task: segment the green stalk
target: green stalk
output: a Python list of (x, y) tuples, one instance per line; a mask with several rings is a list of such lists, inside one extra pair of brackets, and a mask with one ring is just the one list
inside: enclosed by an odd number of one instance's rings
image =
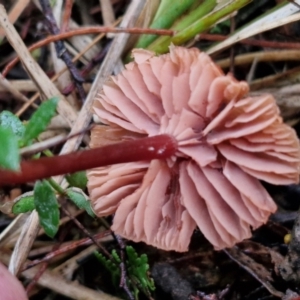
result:
[(162, 43), (154, 48), (148, 48), (158, 53), (164, 53), (168, 51), (168, 48), (171, 42), (176, 45), (180, 45), (195, 37), (198, 34), (208, 29), (220, 20), (225, 17), (229, 15), (235, 11), (250, 3), (253, 0), (236, 0), (223, 7), (216, 11), (214, 11), (208, 15), (200, 19), (181, 31), (169, 40)]
[[(217, 0), (206, 0), (201, 4), (193, 10), (189, 12), (186, 16), (184, 16), (175, 23), (170, 29), (174, 30), (175, 31), (181, 31), (188, 27), (189, 26), (209, 13), (210, 13), (217, 3)], [(170, 45), (171, 41), (171, 37), (167, 36), (161, 36), (152, 43), (147, 49), (156, 51), (160, 44), (166, 44)]]
[(61, 195), (65, 195), (65, 190), (57, 183), (56, 182), (56, 181), (51, 178), (47, 178), (49, 179), (46, 179), (50, 185), (51, 185), (54, 190)]
[(208, 15), (200, 20), (197, 21), (184, 30), (183, 30), (176, 35), (172, 38), (172, 42), (175, 44), (182, 44), (187, 41), (191, 39), (201, 32), (208, 29), (219, 20), (250, 3), (253, 0), (238, 0), (231, 3), (225, 7)]
[[(157, 29), (161, 29), (170, 28), (174, 21), (179, 17), (193, 5), (196, 0), (162, 0), (157, 12), (151, 25), (150, 24), (150, 28)], [(138, 41), (135, 47), (138, 48), (145, 48), (153, 42), (157, 37), (157, 35), (142, 35)]]

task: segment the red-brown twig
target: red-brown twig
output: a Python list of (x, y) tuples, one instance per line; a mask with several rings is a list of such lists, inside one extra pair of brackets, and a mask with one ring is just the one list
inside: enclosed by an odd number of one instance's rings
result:
[[(289, 49), (299, 49), (300, 47), (300, 43), (295, 42), (283, 42), (271, 41), (252, 39), (245, 39), (241, 41), (239, 41), (239, 43), (247, 45), (257, 46), (270, 48)], [(221, 41), (226, 40), (229, 36), (217, 34), (212, 34), (202, 33), (198, 35), (197, 39), (200, 40), (217, 41)]]
[(95, 239), (94, 238), (89, 232), (76, 218), (77, 217), (72, 216), (67, 209), (63, 206), (61, 206), (62, 211), (68, 216), (81, 231), (92, 240), (92, 241), (99, 249), (100, 250), (111, 260), (113, 260), (114, 259), (112, 255)]
[(72, 9), (74, 2), (73, 0), (66, 0), (65, 3), (63, 16), (62, 20), (63, 19), (61, 28), (61, 32), (66, 32), (69, 28), (69, 22), (71, 17)]
[[(34, 260), (27, 264), (26, 265), (22, 271), (24, 271), (37, 265), (41, 263), (47, 262), (56, 257), (66, 252), (76, 249), (81, 246), (88, 246), (94, 243), (93, 242), (90, 238), (85, 238), (78, 241), (73, 242), (56, 250), (49, 253), (43, 257), (44, 258)], [(111, 234), (111, 230), (107, 230), (105, 231), (92, 236), (97, 241)]]
[[(30, 282), (26, 288), (27, 295), (28, 294), (29, 294), (33, 288), (34, 288), (37, 283), (39, 279), (43, 274), (46, 270), (48, 266), (48, 262), (44, 262), (40, 267), (38, 271), (35, 275), (31, 282)], [(68, 232), (68, 229), (67, 231), (65, 227), (64, 230), (60, 232), (59, 243), (54, 245), (53, 247), (53, 251), (58, 250), (61, 244), (65, 238)]]

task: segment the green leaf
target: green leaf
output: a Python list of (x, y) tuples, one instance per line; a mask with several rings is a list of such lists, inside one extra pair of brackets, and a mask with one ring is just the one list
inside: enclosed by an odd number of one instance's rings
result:
[(86, 188), (87, 184), (87, 179), (86, 172), (84, 171), (80, 171), (75, 173), (66, 175), (66, 179), (71, 186), (77, 187), (83, 190)]
[(12, 131), (17, 137), (22, 138), (24, 134), (25, 130), (25, 127), (18, 117), (16, 116), (12, 113), (8, 111), (2, 111), (0, 114), (0, 126), (3, 128), (8, 128), (12, 130)]
[(55, 193), (47, 181), (37, 181), (34, 188), (34, 204), (39, 216), (40, 225), (42, 226), (48, 236), (52, 238), (54, 237), (58, 230), (59, 224), (59, 208)]
[(24, 145), (28, 145), (32, 140), (38, 137), (38, 135), (44, 131), (50, 122), (52, 117), (55, 115), (55, 112), (58, 101), (58, 97), (55, 97), (41, 104), (39, 108), (37, 110), (32, 116), (26, 126), (24, 135), (23, 139), (23, 143)]
[(14, 204), (12, 208), (12, 212), (13, 214), (17, 214), (29, 212), (34, 210), (35, 208), (33, 192), (28, 192), (18, 197), (14, 200)]
[(1, 140), (0, 149), (0, 167), (4, 169), (8, 169), (17, 171), (19, 168), (20, 158), (18, 144), (18, 140), (16, 136), (12, 131), (11, 129), (7, 128), (0, 127), (0, 142)]
[(67, 195), (73, 203), (81, 209), (84, 209), (91, 217), (95, 217), (95, 215), (91, 207), (91, 206), (90, 202), (88, 198), (81, 189), (77, 188), (70, 188), (66, 190), (66, 193)]

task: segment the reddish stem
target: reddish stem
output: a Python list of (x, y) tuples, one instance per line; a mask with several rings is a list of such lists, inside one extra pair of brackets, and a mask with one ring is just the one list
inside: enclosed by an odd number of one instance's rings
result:
[(175, 154), (177, 147), (177, 142), (172, 136), (166, 135), (159, 135), (157, 136), (128, 141), (88, 150), (75, 152), (59, 156), (51, 157), (43, 157), (39, 159), (26, 161), (21, 162), (21, 172), (15, 172), (7, 170), (0, 170), (0, 186), (24, 183), (40, 179), (48, 178), (52, 176), (61, 175), (108, 165), (122, 163), (156, 159), (165, 159)]

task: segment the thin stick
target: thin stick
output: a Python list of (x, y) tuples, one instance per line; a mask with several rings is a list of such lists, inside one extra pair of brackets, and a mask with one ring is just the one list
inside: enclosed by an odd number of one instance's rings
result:
[[(22, 271), (24, 271), (37, 265), (44, 262), (47, 262), (56, 257), (66, 252), (76, 249), (81, 246), (88, 246), (94, 243), (93, 242), (90, 238), (83, 238), (83, 239), (68, 244), (58, 249), (47, 254), (42, 258), (37, 259), (30, 262), (26, 264)], [(93, 235), (93, 238), (98, 241), (99, 239), (99, 241), (105, 237), (111, 235), (111, 231), (110, 230), (106, 230), (106, 231)]]
[[(260, 40), (252, 38), (248, 38), (250, 39), (246, 39), (239, 41), (238, 42), (238, 43), (248, 45), (264, 47), (270, 48), (287, 49), (299, 49), (300, 47), (300, 43), (298, 42), (280, 42), (276, 41)], [(202, 33), (197, 36), (197, 40), (199, 41), (203, 40), (214, 41), (222, 41), (226, 40), (229, 36), (225, 35), (215, 34)]]
[(65, 3), (64, 11), (63, 15), (63, 19), (61, 28), (61, 32), (64, 32), (68, 30), (69, 28), (69, 24), (71, 17), (72, 10), (74, 2), (73, 0), (66, 0)]

